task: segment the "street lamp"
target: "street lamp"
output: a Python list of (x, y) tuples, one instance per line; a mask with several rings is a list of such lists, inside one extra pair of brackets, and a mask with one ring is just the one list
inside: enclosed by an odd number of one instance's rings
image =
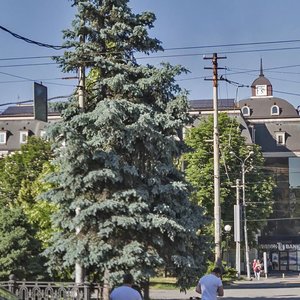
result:
[(241, 163), (242, 181), (242, 193), (243, 209), (244, 229), (245, 249), (246, 263), (247, 279), (251, 279), (250, 269), (249, 250), (248, 240), (247, 227), (247, 219), (246, 210), (245, 191), (245, 174), (248, 170), (245, 169), (245, 164), (248, 159), (255, 153), (252, 151), (249, 152), (245, 159), (243, 159), (239, 157), (232, 151), (230, 151), (230, 154), (237, 158)]

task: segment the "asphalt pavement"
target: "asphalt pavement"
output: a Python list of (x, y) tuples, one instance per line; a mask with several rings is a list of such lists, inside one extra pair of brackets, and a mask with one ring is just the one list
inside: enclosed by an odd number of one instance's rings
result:
[[(268, 278), (262, 277), (259, 281), (253, 278), (250, 280), (244, 279), (237, 281), (233, 281), (232, 283), (224, 285), (224, 297), (218, 299), (234, 300), (263, 299), (261, 300), (272, 299), (278, 299), (282, 300), (293, 299), (300, 299), (300, 274), (284, 274), (278, 273), (270, 276)], [(150, 298), (153, 300), (187, 300), (194, 297), (200, 297), (200, 295), (196, 293), (194, 288), (189, 290), (185, 293), (178, 290), (172, 290), (150, 289)]]

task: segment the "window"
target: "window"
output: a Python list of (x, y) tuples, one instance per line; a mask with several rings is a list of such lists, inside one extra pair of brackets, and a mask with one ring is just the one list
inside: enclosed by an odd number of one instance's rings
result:
[(253, 125), (249, 125), (250, 135), (251, 133), (252, 142), (255, 143), (255, 138), (256, 138), (255, 134), (256, 130), (254, 126)]
[[(292, 188), (296, 188), (299, 189), (300, 187), (300, 157), (290, 157), (289, 160), (289, 169), (288, 167), (289, 173), (289, 177), (290, 193)], [(300, 261), (299, 264), (300, 266)]]
[(284, 145), (286, 144), (285, 139), (285, 132), (281, 132), (282, 131), (274, 133), (276, 134), (276, 139), (277, 145)]
[(28, 131), (21, 131), (20, 134), (20, 143), (22, 144), (27, 143), (28, 133)]
[(250, 108), (248, 106), (244, 106), (242, 109), (242, 114), (245, 116), (250, 116)]
[(278, 106), (277, 105), (273, 105), (271, 108), (271, 115), (279, 115), (280, 114), (280, 110)]
[(2, 131), (1, 133), (0, 131), (0, 144), (6, 144), (7, 134), (7, 132), (6, 131)]
[(40, 137), (42, 138), (46, 138), (46, 131), (45, 130), (41, 130), (40, 133)]

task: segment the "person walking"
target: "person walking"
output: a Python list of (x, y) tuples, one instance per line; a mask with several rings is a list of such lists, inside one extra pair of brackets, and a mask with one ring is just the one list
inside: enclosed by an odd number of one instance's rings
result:
[(134, 280), (132, 275), (130, 274), (125, 274), (123, 277), (123, 285), (114, 289), (113, 290), (110, 295), (110, 300), (142, 300), (141, 294), (138, 291), (132, 287), (134, 283)]
[(256, 274), (255, 269), (257, 261), (255, 258), (252, 263), (252, 268), (254, 275), (255, 279), (256, 278)]
[(258, 261), (257, 259), (256, 264), (254, 270), (255, 274), (255, 278), (258, 280), (260, 280), (260, 276), (262, 268), (262, 266), (259, 259)]
[(219, 296), (223, 296), (224, 295), (224, 291), (222, 282), (220, 276), (221, 278), (221, 268), (217, 267), (215, 267), (210, 274), (205, 275), (201, 277), (196, 287), (196, 292), (202, 295), (201, 299), (204, 300), (216, 300), (218, 295)]

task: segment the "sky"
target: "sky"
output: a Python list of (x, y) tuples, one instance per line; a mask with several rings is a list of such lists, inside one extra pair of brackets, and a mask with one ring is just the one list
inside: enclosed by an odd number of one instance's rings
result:
[[(155, 13), (157, 20), (148, 34), (160, 40), (165, 51), (152, 55), (136, 54), (139, 63), (157, 65), (162, 62), (167, 61), (174, 65), (180, 64), (189, 70), (189, 74), (184, 74), (177, 78), (178, 84), (189, 92), (189, 100), (212, 98), (212, 82), (205, 79), (212, 79), (212, 70), (204, 68), (213, 66), (211, 60), (202, 58), (205, 54), (208, 59), (214, 52), (225, 59), (219, 59), (219, 76), (228, 80), (219, 82), (218, 92), (219, 98), (245, 99), (251, 96), (250, 84), (258, 77), (261, 58), (263, 62), (264, 74), (272, 83), (274, 96), (285, 99), (296, 107), (300, 104), (300, 0), (294, 0), (152, 0), (130, 0), (129, 5), (135, 13), (150, 11)], [(44, 84), (48, 89), (48, 98), (69, 96), (74, 90), (78, 81), (64, 78), (75, 74), (64, 74), (49, 56), (63, 54), (62, 50), (54, 50), (27, 43), (0, 29), (0, 105), (24, 101), (33, 99), (33, 81)], [(0, 2), (0, 25), (17, 34), (32, 40), (53, 45), (62, 45), (62, 30), (71, 27), (71, 22), (76, 12), (71, 6), (72, 1), (64, 0), (11, 0)]]

